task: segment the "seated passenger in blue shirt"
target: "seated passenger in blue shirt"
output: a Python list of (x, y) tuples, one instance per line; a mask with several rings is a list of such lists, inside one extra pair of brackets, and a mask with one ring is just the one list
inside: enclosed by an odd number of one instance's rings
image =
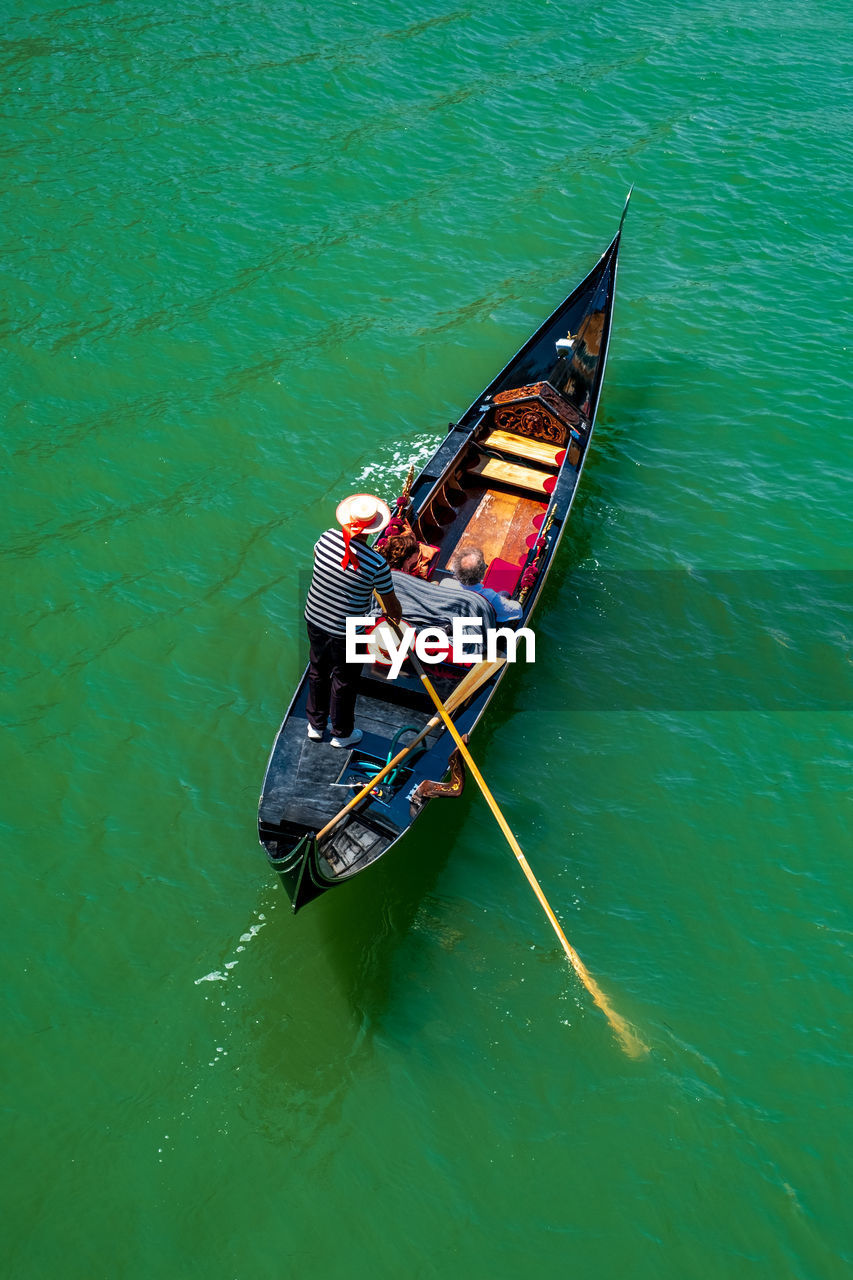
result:
[(509, 593), (496, 591), (483, 585), (482, 581), (486, 571), (487, 565), (481, 548), (473, 545), (464, 545), (455, 552), (448, 566), (456, 579), (464, 588), (476, 592), (488, 600), (494, 608), (498, 623), (518, 621), (522, 616), (523, 610), (521, 604), (510, 597)]

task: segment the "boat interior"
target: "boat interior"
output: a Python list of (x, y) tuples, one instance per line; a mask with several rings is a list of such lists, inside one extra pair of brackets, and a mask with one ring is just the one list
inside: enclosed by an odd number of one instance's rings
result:
[(481, 547), (488, 566), (484, 585), (514, 594), (536, 542), (558, 474), (564, 465), (578, 470), (590, 426), (581, 413), (547, 382), (497, 394), (484, 409), (472, 437), (425, 497), (413, 525), (419, 540), (436, 549), (432, 576), (440, 578), (447, 570), (455, 549), (465, 542)]

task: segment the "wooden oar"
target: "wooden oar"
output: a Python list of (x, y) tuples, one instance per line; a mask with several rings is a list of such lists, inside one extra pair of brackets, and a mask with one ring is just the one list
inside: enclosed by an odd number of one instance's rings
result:
[[(435, 728), (442, 722), (442, 716), (435, 714), (413, 740), (403, 748), (367, 783), (347, 803), (314, 837), (317, 842), (322, 838), (381, 781)], [(439, 700), (438, 704), (449, 715), (471, 696), (505, 664), (503, 658), (490, 662), (481, 662), (473, 666), (448, 697), (447, 702), (443, 704)]]
[[(580, 979), (606, 1017), (626, 1053), (633, 1057), (639, 1057), (649, 1049), (635, 1034), (625, 1019), (615, 1012), (607, 999), (566, 937), (501, 810), (481, 774), (461, 736), (449, 716), (415, 653), (412, 649), (408, 656), (426, 690), (436, 707), (439, 716), (448, 730), (481, 791), (534, 892), (543, 908), (571, 964)], [(389, 621), (401, 639), (401, 633), (395, 624)]]

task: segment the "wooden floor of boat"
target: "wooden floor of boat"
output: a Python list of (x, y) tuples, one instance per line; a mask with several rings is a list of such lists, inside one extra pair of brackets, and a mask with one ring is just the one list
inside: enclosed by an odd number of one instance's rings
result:
[[(353, 793), (351, 789), (335, 785), (350, 754), (347, 750), (331, 747), (328, 733), (321, 743), (312, 742), (307, 737), (307, 726), (303, 715), (292, 715), (288, 720), (278, 741), (268, 774), (260, 814), (262, 820), (275, 826), (284, 817), (290, 822), (317, 829), (334, 816)], [(355, 719), (365, 736), (355, 751), (385, 758), (391, 738), (404, 725), (413, 725), (420, 730), (430, 717), (429, 712), (390, 703), (360, 694), (357, 699)]]
[(516, 564), (528, 551), (527, 540), (536, 530), (532, 519), (546, 510), (547, 501), (498, 490), (485, 490), (465, 504), (443, 538), (438, 567), (444, 568), (456, 547), (463, 542), (481, 547), (487, 563), (498, 557)]

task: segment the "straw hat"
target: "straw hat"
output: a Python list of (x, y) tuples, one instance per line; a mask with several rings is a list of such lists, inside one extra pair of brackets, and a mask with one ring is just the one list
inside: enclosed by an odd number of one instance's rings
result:
[(366, 534), (374, 534), (384, 529), (391, 519), (391, 512), (387, 504), (377, 497), (367, 494), (356, 494), (348, 497), (339, 504), (336, 511), (336, 518), (343, 528), (354, 520), (364, 523), (361, 531)]

